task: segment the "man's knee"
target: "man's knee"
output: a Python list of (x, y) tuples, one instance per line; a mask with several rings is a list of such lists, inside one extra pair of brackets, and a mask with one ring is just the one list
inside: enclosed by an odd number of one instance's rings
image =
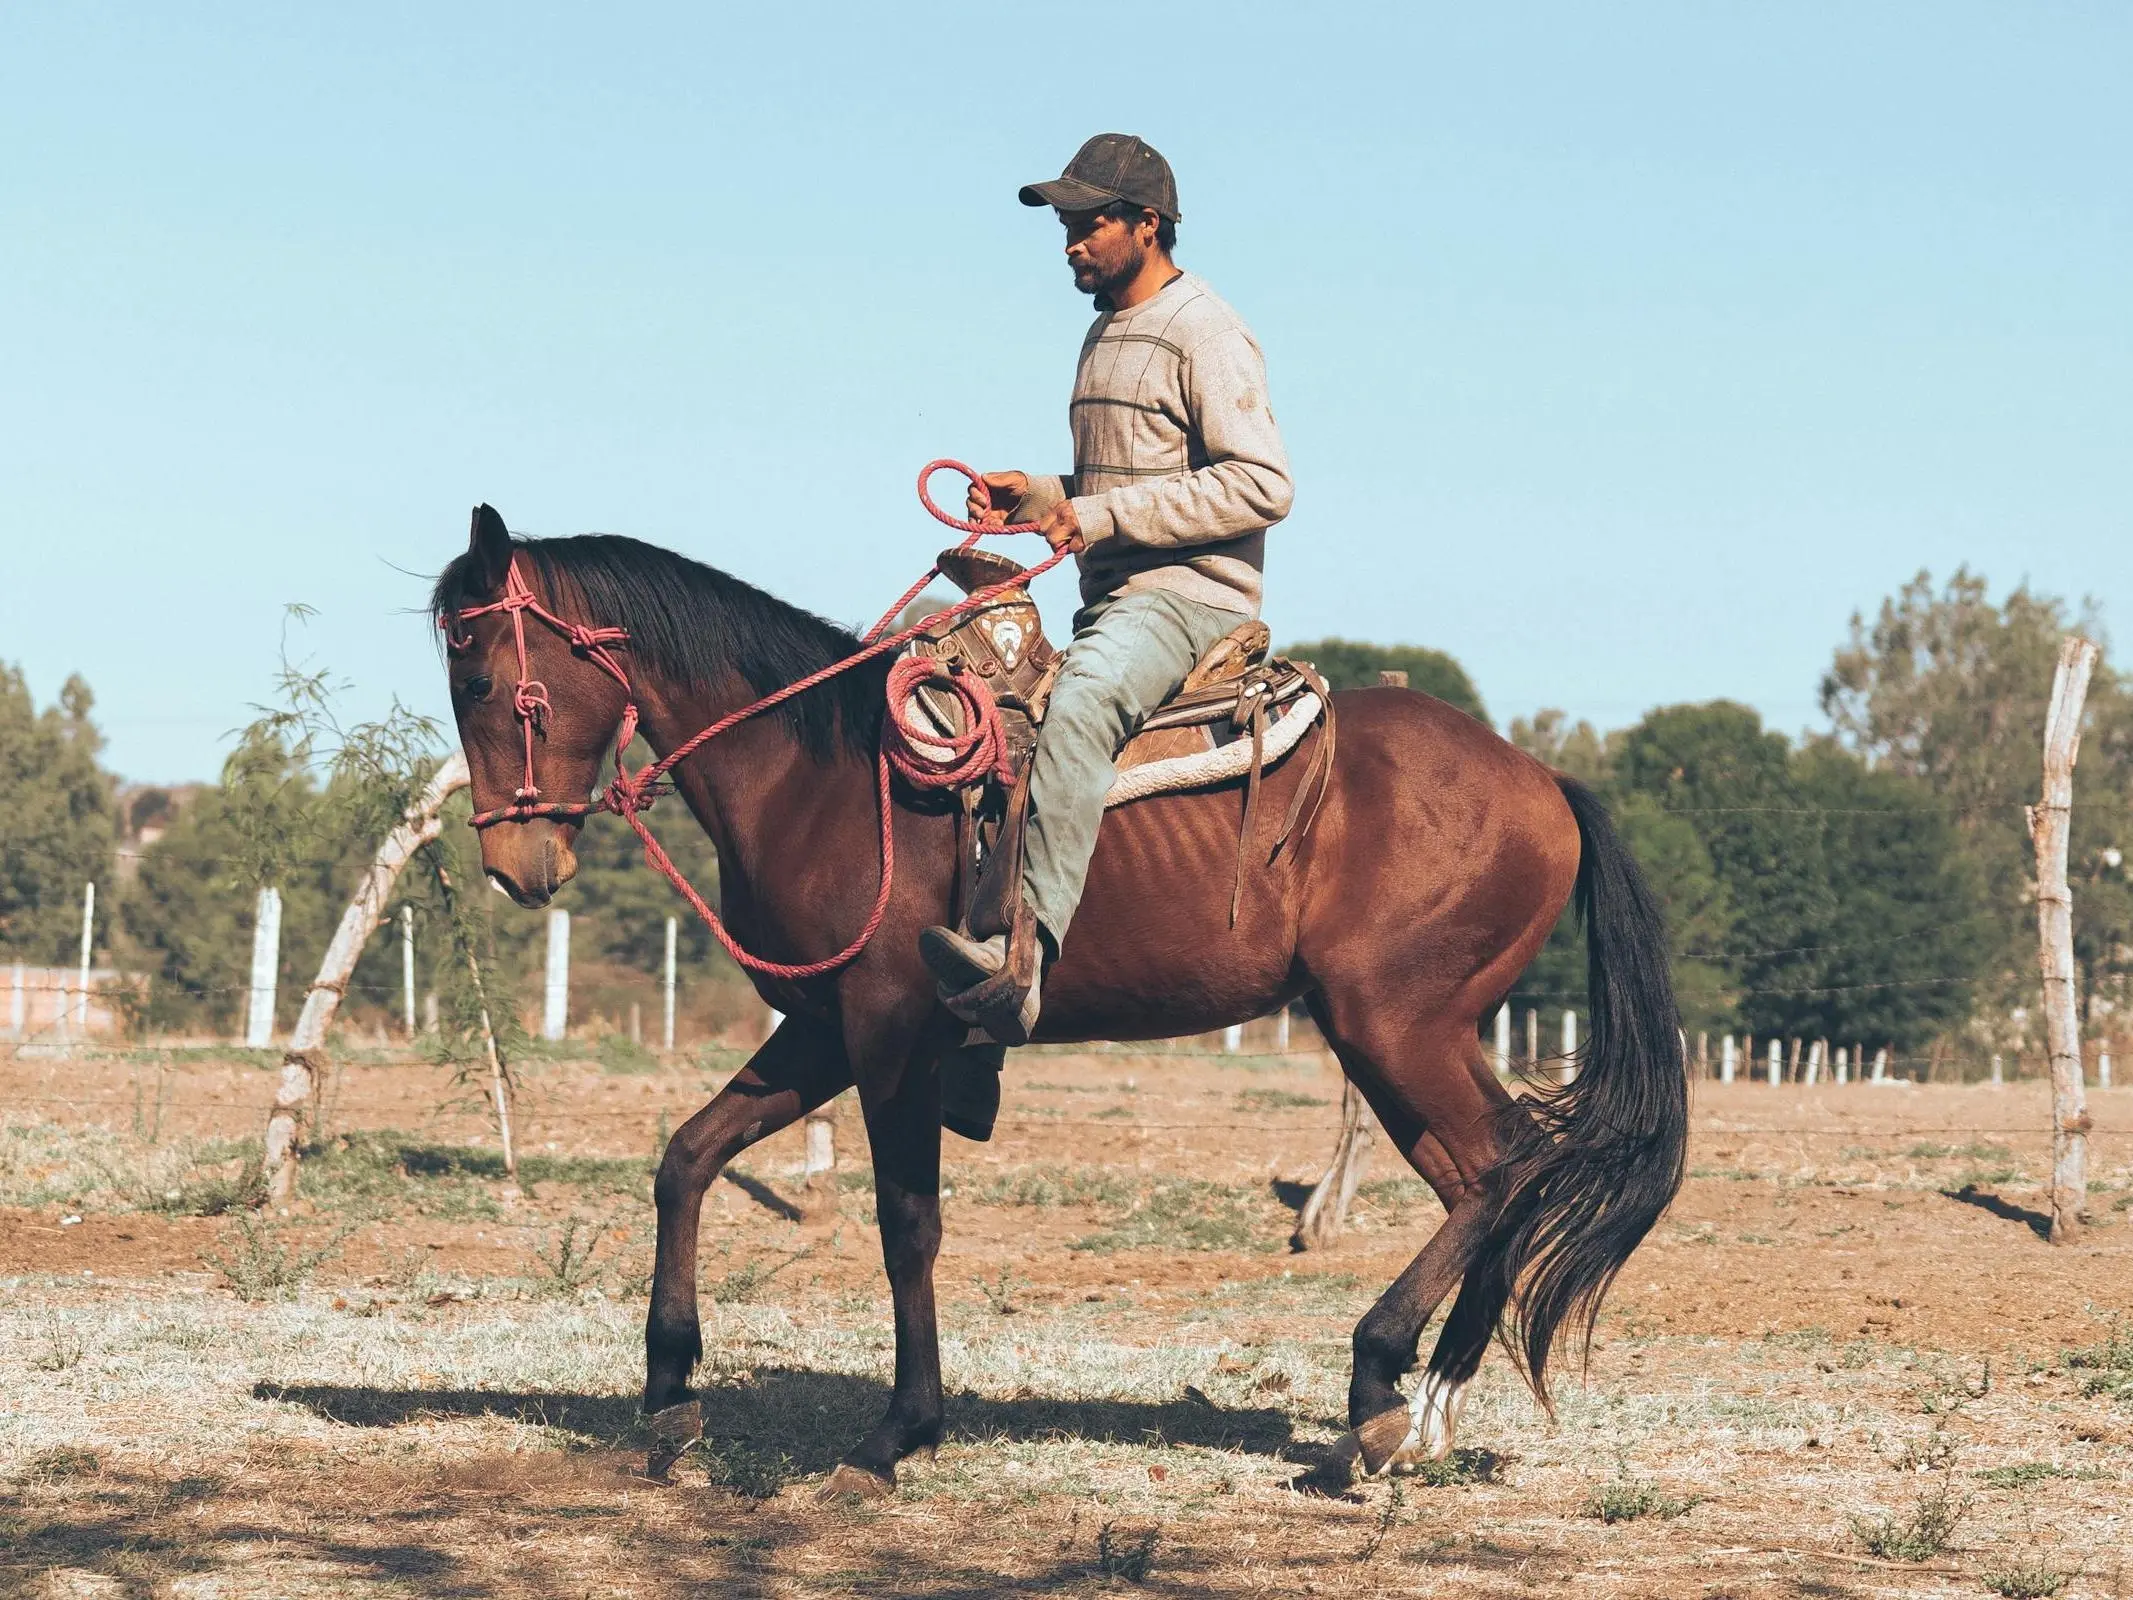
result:
[(1068, 738), (1118, 741), (1129, 735), (1138, 719), (1123, 686), (1094, 669), (1069, 665), (1056, 681), (1046, 708), (1041, 741)]

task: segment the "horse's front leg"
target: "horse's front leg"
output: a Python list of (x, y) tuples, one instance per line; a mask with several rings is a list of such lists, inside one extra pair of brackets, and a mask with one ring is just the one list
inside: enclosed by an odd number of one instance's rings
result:
[(939, 1039), (930, 1035), (912, 1049), (884, 1092), (870, 1094), (870, 1073), (860, 1071), (860, 1088), (875, 1173), (876, 1201), (884, 1261), (891, 1287), (896, 1343), (894, 1389), (884, 1417), (828, 1478), (821, 1494), (880, 1498), (894, 1490), (896, 1463), (911, 1453), (931, 1453), (942, 1437), (943, 1403), (933, 1271), (941, 1239)]
[(676, 1412), (691, 1401), (688, 1377), (703, 1354), (697, 1298), (699, 1221), (704, 1196), (726, 1163), (747, 1147), (786, 1126), (848, 1087), (853, 1078), (837, 1028), (794, 1015), (784, 1019), (769, 1039), (714, 1099), (672, 1135), (653, 1186), (658, 1218), (656, 1260), (646, 1330), (645, 1412), (654, 1418), (654, 1439), (647, 1470), (657, 1478), (696, 1436), (696, 1417)]

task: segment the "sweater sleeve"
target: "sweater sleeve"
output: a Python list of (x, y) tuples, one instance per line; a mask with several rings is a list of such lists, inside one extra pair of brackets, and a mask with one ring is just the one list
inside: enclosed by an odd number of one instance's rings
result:
[(1009, 521), (1018, 523), (1038, 521), (1063, 500), (1072, 496), (1071, 476), (1029, 474), (1027, 493), (1009, 510)]
[(1181, 375), (1189, 412), (1207, 463), (1184, 476), (1122, 486), (1073, 500), (1084, 538), (1091, 543), (1113, 537), (1137, 546), (1172, 548), (1220, 542), (1265, 529), (1284, 518), (1292, 505), (1293, 489), (1285, 453), (1268, 399), (1263, 357), (1243, 328), (1232, 326), (1213, 333), (1189, 351)]

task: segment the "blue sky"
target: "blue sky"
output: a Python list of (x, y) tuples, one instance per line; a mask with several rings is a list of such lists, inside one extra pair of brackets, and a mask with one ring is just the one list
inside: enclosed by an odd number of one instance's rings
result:
[(1268, 616), (1279, 638), (1331, 634), (1438, 645), (1465, 662), (1499, 722), (1548, 704), (1616, 726), (1656, 704), (1730, 695), (1790, 732), (1816, 723), (1815, 685), (1848, 621), (1920, 569), (1971, 567), (2133, 616), (2133, 184), (2133, 10), (2106, 3), (1322, 7), (1172, 4), (1136, 14), (1030, 7), (121, 6), (8, 7), (0, 30), (0, 640), (43, 700), (72, 669), (90, 676), (120, 772), (153, 781), (212, 776), (229, 730), (270, 687), (287, 601), (318, 607), (296, 649), (352, 680), (351, 707), (444, 706), (417, 578), (462, 546), (468, 505), (486, 498), (525, 532), (622, 531), (681, 548), (840, 620), (869, 620), (944, 542), (910, 497), (916, 465), (944, 453), (989, 466), (1063, 467), (1066, 388), (1088, 305), (1070, 289), (1052, 220), (1013, 201), (1095, 130), (1138, 131), (1172, 158), (1183, 195), (1180, 253), (1256, 326), (1299, 481), (1296, 512), (1270, 542)]

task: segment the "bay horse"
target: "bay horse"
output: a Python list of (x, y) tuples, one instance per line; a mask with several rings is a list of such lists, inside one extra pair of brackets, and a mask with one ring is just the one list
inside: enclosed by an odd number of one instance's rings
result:
[[(1046, 986), (1039, 1042), (1154, 1040), (1242, 1023), (1300, 999), (1392, 1141), (1445, 1205), (1447, 1218), (1355, 1327), (1344, 1457), (1375, 1473), (1448, 1454), (1462, 1396), (1497, 1331), (1542, 1405), (1557, 1339), (1590, 1332), (1607, 1287), (1679, 1188), (1687, 1126), (1686, 1074), (1660, 908), (1597, 797), (1450, 706), (1421, 693), (1374, 687), (1335, 695), (1340, 735), (1313, 826), (1270, 860), (1274, 835), (1312, 764), (1301, 747), (1270, 773), (1234, 925), (1229, 912), (1241, 805), (1237, 784), (1140, 800), (1107, 812), (1079, 911)], [(841, 969), (798, 980), (755, 978), (758, 993), (785, 1018), (733, 1079), (671, 1137), (656, 1174), (657, 1250), (646, 1329), (646, 1414), (686, 1405), (702, 1347), (696, 1288), (700, 1204), (726, 1162), (852, 1086), (868, 1132), (895, 1332), (894, 1391), (882, 1418), (842, 1460), (823, 1493), (888, 1494), (900, 1459), (937, 1446), (944, 1420), (933, 1273), (940, 1237), (940, 1055), (964, 1036), (918, 956), (918, 931), (950, 920), (958, 831), (946, 797), (896, 784), (885, 826), (875, 759), (884, 716), (886, 663), (876, 659), (734, 727), (675, 766), (677, 793), (716, 846), (721, 915), (748, 950), (793, 965), (826, 959), (850, 943), (876, 901), (879, 844), (892, 828), (897, 872), (876, 937)], [(486, 505), (432, 594), (477, 813), (484, 871), (522, 907), (542, 907), (571, 876), (584, 803), (529, 816), (517, 794), (587, 797), (632, 702), (646, 741), (662, 756), (718, 718), (857, 650), (856, 636), (705, 564), (623, 536), (516, 538)], [(1489, 1066), (1477, 1030), (1540, 948), (1574, 892), (1588, 930), (1590, 1027), (1574, 1081), (1510, 1095)], [(1458, 1288), (1412, 1402), (1400, 1393), (1426, 1323)], [(516, 580), (579, 637), (493, 606)], [(590, 629), (626, 629), (627, 643), (596, 643)]]

